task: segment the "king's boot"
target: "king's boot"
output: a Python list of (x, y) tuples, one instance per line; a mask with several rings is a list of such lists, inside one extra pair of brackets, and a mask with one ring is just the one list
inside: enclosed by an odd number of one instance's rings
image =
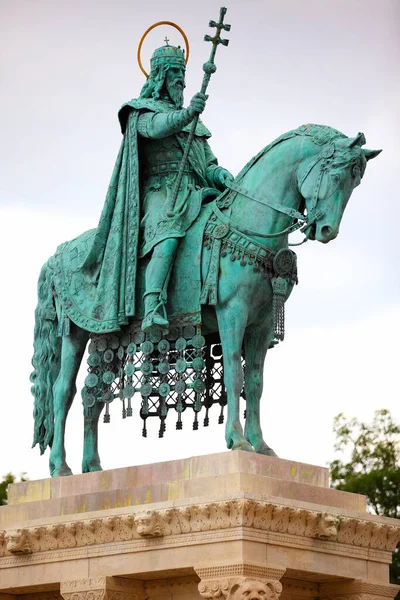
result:
[(178, 244), (178, 240), (174, 238), (169, 238), (161, 242), (154, 248), (152, 256), (146, 270), (146, 290), (143, 297), (144, 301), (145, 315), (141, 327), (144, 332), (148, 333), (157, 330), (167, 334), (169, 327), (169, 323), (167, 317), (166, 311), (167, 289), (172, 269), (173, 261)]
[[(166, 317), (166, 312), (165, 308), (166, 300), (166, 293), (162, 290), (155, 291), (149, 291), (144, 295), (145, 315), (141, 327), (144, 332), (148, 333), (155, 330), (160, 330), (167, 333), (169, 328), (169, 323)], [(159, 314), (161, 309), (163, 314)]]

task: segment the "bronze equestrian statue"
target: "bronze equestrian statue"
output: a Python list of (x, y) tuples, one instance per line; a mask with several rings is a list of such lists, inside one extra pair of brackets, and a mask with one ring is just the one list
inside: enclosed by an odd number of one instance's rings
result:
[[(228, 407), (225, 435), (228, 448), (276, 455), (263, 439), (260, 423), (260, 402), (263, 386), (263, 368), (267, 350), (284, 336), (284, 305), (298, 279), (296, 255), (289, 247), (289, 233), (301, 229), (307, 239), (328, 243), (337, 236), (343, 212), (354, 188), (361, 182), (368, 161), (380, 152), (363, 149), (364, 134), (351, 138), (325, 125), (304, 125), (279, 137), (250, 160), (235, 179), (217, 163), (208, 143), (210, 132), (198, 118), (206, 104), (205, 87), (182, 109), (186, 62), (184, 51), (167, 43), (152, 54), (150, 74), (138, 98), (124, 104), (118, 114), (123, 138), (98, 227), (61, 246), (42, 268), (38, 287), (32, 381), (35, 400), (34, 444), (39, 444), (42, 453), (50, 445), (50, 472), (53, 477), (72, 474), (66, 460), (64, 440), (66, 418), (76, 392), (75, 380), (89, 340), (88, 373), (82, 395), (85, 414), (83, 472), (101, 470), (97, 434), (99, 416), (105, 406), (105, 422), (110, 421), (109, 405), (116, 399), (121, 400), (123, 417), (131, 416), (133, 398), (139, 398), (141, 418), (157, 415), (161, 420), (160, 436), (165, 430), (166, 415), (174, 409), (178, 417), (177, 428), (182, 428), (181, 414), (188, 408), (194, 409), (196, 429), (199, 411), (209, 409), (216, 404)], [(211, 77), (215, 52), (224, 24), (221, 15), (210, 60), (205, 66), (205, 77)], [(246, 402), (245, 431), (240, 423), (239, 400), (243, 392)]]

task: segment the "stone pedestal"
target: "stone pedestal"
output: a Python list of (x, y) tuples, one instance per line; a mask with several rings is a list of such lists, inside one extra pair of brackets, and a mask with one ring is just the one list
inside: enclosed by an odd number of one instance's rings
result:
[(327, 469), (249, 453), (236, 451), (156, 464), (10, 485), (8, 506), (0, 508), (0, 600), (59, 600), (195, 600), (217, 598), (232, 600), (381, 600), (393, 598), (399, 589), (388, 583), (388, 570), (392, 552), (400, 538), (400, 521), (367, 514), (364, 497), (330, 489)]

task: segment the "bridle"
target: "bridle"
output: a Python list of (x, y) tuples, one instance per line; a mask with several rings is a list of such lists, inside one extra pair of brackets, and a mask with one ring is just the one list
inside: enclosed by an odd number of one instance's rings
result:
[(244, 227), (223, 213), (216, 207), (216, 215), (227, 224), (231, 223), (234, 227), (247, 235), (251, 235), (266, 238), (277, 238), (294, 232), (300, 229), (305, 234), (305, 238), (301, 242), (294, 244), (289, 244), (289, 246), (298, 246), (308, 241), (310, 233), (305, 233), (326, 213), (320, 207), (317, 211), (318, 198), (323, 175), (325, 174), (328, 161), (332, 156), (335, 150), (334, 144), (330, 142), (326, 144), (313, 160), (300, 172), (298, 178), (299, 190), (315, 166), (320, 163), (319, 170), (310, 202), (310, 207), (309, 214), (305, 215), (294, 209), (288, 207), (267, 197), (266, 195), (258, 196), (254, 194), (250, 194), (246, 189), (230, 181), (225, 181), (225, 186), (230, 190), (246, 197), (265, 206), (267, 206), (292, 218), (297, 220), (297, 222), (274, 234), (263, 234)]

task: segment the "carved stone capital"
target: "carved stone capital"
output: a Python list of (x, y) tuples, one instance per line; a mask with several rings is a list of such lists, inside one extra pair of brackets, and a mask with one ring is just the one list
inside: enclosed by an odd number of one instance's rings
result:
[(320, 600), (392, 600), (400, 590), (400, 586), (389, 584), (373, 583), (368, 581), (358, 580), (342, 581), (326, 583), (320, 585)]
[(254, 598), (261, 600), (278, 600), (282, 591), (282, 585), (279, 581), (285, 572), (283, 568), (267, 566), (259, 563), (241, 562), (235, 563), (203, 564), (195, 566), (195, 571), (201, 580), (198, 586), (198, 590), (201, 596), (206, 599), (217, 598), (225, 598), (228, 600), (246, 600), (249, 594)]
[(104, 577), (67, 581), (61, 582), (60, 587), (60, 594), (64, 600), (146, 600), (147, 596), (142, 581), (117, 577), (112, 577), (104, 576)]

